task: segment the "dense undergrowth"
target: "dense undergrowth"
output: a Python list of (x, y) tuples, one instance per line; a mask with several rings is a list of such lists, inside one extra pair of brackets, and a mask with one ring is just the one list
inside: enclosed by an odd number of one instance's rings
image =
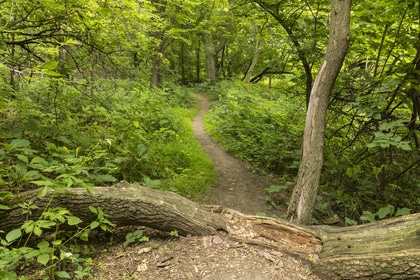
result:
[[(68, 81), (47, 77), (39, 77), (28, 83), (24, 83), (20, 91), (4, 88), (0, 103), (0, 212), (8, 209), (4, 201), (15, 193), (39, 188), (37, 198), (41, 198), (50, 192), (62, 192), (69, 188), (80, 187), (90, 190), (94, 186), (106, 186), (122, 180), (140, 183), (148, 187), (172, 191), (193, 199), (198, 199), (202, 192), (217, 181), (217, 174), (214, 166), (193, 136), (191, 120), (200, 105), (186, 88), (175, 87), (165, 90), (144, 88), (141, 82), (126, 80), (97, 80), (90, 90), (87, 82), (82, 90)], [(112, 231), (112, 225), (100, 208), (89, 207), (90, 211), (97, 216), (96, 220), (84, 228), (78, 226), (82, 221), (62, 206), (42, 209), (42, 216), (35, 220), (29, 213), (36, 207), (36, 198), (19, 204), (27, 218), (22, 226), (8, 232), (0, 232), (0, 279), (28, 279), (15, 273), (31, 266), (37, 273), (29, 278), (54, 279), (58, 278), (79, 279), (89, 276), (92, 262), (88, 255), (92, 249), (87, 242), (94, 230)], [(70, 233), (63, 232), (59, 226), (63, 224), (73, 225), (76, 230)], [(41, 241), (32, 247), (34, 236)], [(55, 234), (45, 233), (52, 230)]]
[[(378, 103), (367, 104), (361, 97), (357, 101), (343, 106), (338, 103), (331, 103), (328, 119), (328, 125), (325, 137), (325, 161), (313, 223), (352, 225), (420, 211), (419, 178), (420, 171), (416, 163), (418, 159), (416, 149), (405, 135), (407, 131), (402, 123), (409, 110), (404, 108), (396, 112), (402, 119), (390, 121), (380, 119), (376, 112), (380, 111)], [(301, 141), (306, 111), (304, 97), (288, 93), (281, 85), (274, 90), (260, 85), (246, 85), (229, 82), (224, 82), (211, 86), (201, 86), (201, 90), (217, 100), (206, 118), (208, 132), (229, 151), (241, 158), (267, 171), (281, 175), (286, 182), (295, 178), (299, 164)], [(268, 190), (269, 202), (275, 207), (276, 197), (275, 193), (284, 190), (286, 186), (274, 186)]]
[(175, 191), (187, 197), (195, 197), (215, 181), (215, 170), (212, 163), (204, 154), (199, 145), (193, 138), (191, 120), (197, 110), (198, 105), (187, 89), (176, 87), (168, 91), (141, 89), (137, 88), (135, 83), (121, 80), (114, 84), (104, 81), (98, 81), (102, 88), (112, 87), (112, 91), (103, 90), (90, 94), (82, 93), (74, 88), (53, 80), (39, 79), (28, 86), (25, 91), (14, 93), (12, 97), (3, 99), (1, 108), (2, 122), (0, 134), (2, 145), (0, 149), (0, 186), (3, 191), (19, 191), (38, 186), (81, 187), (107, 185), (121, 180), (136, 181), (151, 187)]
[(288, 97), (264, 86), (254, 85), (246, 86), (229, 82), (222, 82), (210, 89), (202, 89), (212, 95), (218, 100), (206, 116), (206, 127), (210, 134), (230, 152), (257, 167), (279, 174), (289, 175), (291, 179), (296, 175), (300, 156), (300, 141), (305, 118), (305, 101), (298, 97)]

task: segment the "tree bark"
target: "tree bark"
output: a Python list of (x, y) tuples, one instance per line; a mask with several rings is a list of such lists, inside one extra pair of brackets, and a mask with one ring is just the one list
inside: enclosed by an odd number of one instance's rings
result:
[(221, 24), (225, 29), (223, 33), (222, 37), (216, 47), (213, 42), (213, 38), (211, 34), (203, 34), (204, 51), (205, 55), (206, 76), (208, 80), (212, 81), (216, 81), (218, 78), (218, 70), (217, 61), (218, 55), (223, 49), (226, 45), (228, 41), (228, 37), (226, 37), (226, 34), (231, 31), (232, 27), (230, 24)]
[(363, 279), (419, 279), (420, 275), (420, 213), (367, 224), (344, 228), (325, 226), (312, 227), (317, 232), (323, 243), (323, 249), (318, 253), (319, 261), (315, 263), (314, 272), (324, 279), (344, 279), (348, 280)]
[(155, 54), (152, 59), (151, 71), (150, 84), (150, 88), (161, 88), (162, 86), (161, 67), (161, 63), (162, 57), (161, 59), (161, 54)]
[(351, 0), (332, 0), (330, 35), (325, 57), (314, 83), (311, 94), (307, 113), (302, 146), (302, 156), (297, 178), (297, 181), (292, 194), (287, 213), (288, 220), (293, 220), (300, 224), (310, 224), (312, 217), (312, 212), (316, 199), (323, 162), (324, 133), (326, 125), (326, 115), (329, 101), (329, 97), (344, 60), (349, 45), (350, 23), (350, 14)]
[(250, 65), (247, 71), (245, 78), (245, 83), (248, 84), (250, 83), (253, 72), (256, 65), (258, 61), (259, 56), (262, 48), (261, 47), (259, 43), (259, 39), (257, 37), (256, 42), (256, 43), (254, 55)]
[[(44, 208), (58, 206), (65, 207), (81, 219), (87, 225), (96, 218), (88, 209), (89, 205), (102, 208), (109, 220), (118, 226), (139, 225), (166, 231), (178, 230), (181, 235), (214, 235), (219, 229), (228, 232), (231, 238), (245, 243), (272, 248), (312, 262), (314, 272), (323, 279), (417, 279), (420, 274), (420, 213), (391, 219), (371, 224), (342, 228), (323, 226), (302, 227), (288, 222), (266, 217), (248, 216), (231, 209), (215, 206), (207, 206), (199, 205), (177, 194), (142, 187), (137, 184), (123, 182), (111, 187), (94, 188), (92, 197), (85, 189), (69, 189), (67, 194), (55, 193), (50, 205), (51, 194), (41, 199), (36, 199), (35, 202), (39, 209), (33, 211), (30, 219), (36, 220)], [(25, 217), (17, 204), (35, 198), (37, 190), (23, 193), (8, 199), (2, 203), (8, 205), (13, 209), (1, 212), (0, 229), (7, 232), (23, 224)]]
[[(214, 233), (218, 229), (224, 229), (225, 222), (219, 215), (215, 215), (187, 199), (172, 192), (165, 192), (142, 187), (137, 184), (129, 184), (124, 181), (112, 187), (95, 187), (93, 197), (84, 188), (77, 188), (69, 189), (67, 194), (53, 193), (53, 205), (49, 205), (51, 194), (36, 201), (37, 209), (32, 211), (30, 219), (37, 220), (46, 207), (65, 207), (82, 220), (84, 226), (95, 220), (95, 216), (88, 209), (89, 205), (100, 208), (109, 215), (109, 220), (117, 226), (141, 225), (165, 231), (177, 230), (182, 234), (206, 235)], [(17, 204), (37, 196), (36, 190), (16, 195), (6, 204), (13, 209), (1, 215), (0, 229), (7, 231), (20, 226), (25, 218), (22, 214), (22, 210)]]

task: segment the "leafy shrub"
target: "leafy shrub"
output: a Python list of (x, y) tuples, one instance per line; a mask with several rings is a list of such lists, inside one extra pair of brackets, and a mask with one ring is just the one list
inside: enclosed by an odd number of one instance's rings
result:
[(261, 167), (280, 174), (284, 172), (296, 172), (300, 155), (300, 137), (303, 127), (305, 105), (298, 100), (288, 99), (281, 93), (262, 87), (252, 85), (245, 88), (243, 85), (225, 82), (222, 87), (216, 87), (220, 90), (218, 101), (206, 116), (207, 128), (210, 134), (230, 152), (243, 159)]
[[(43, 198), (50, 190), (59, 191), (74, 187), (90, 188), (110, 184), (123, 179), (139, 182), (151, 187), (175, 191), (185, 196), (196, 198), (218, 179), (214, 166), (193, 137), (191, 121), (197, 110), (197, 102), (186, 88), (175, 88), (166, 91), (158, 90), (149, 91), (131, 82), (122, 80), (116, 81), (97, 80), (101, 88), (112, 88), (112, 91), (92, 91), (87, 93), (61, 81), (48, 78), (36, 78), (21, 91), (16, 91), (13, 98), (2, 97), (0, 137), (0, 210), (8, 210), (7, 206), (2, 202), (14, 193), (39, 188), (38, 196)], [(64, 235), (59, 226), (64, 223), (76, 226), (82, 221), (64, 208), (45, 209), (40, 219), (35, 221), (28, 219), (21, 227), (4, 234), (0, 248), (0, 279), (17, 279), (16, 270), (34, 262), (40, 278), (56, 277), (78, 279), (89, 276), (92, 261), (79, 252), (72, 240), (86, 240), (93, 229), (109, 230), (111, 225), (100, 208), (89, 207), (98, 218), (87, 227), (78, 229), (73, 235)], [(34, 248), (19, 242), (25, 238), (29, 240), (30, 236), (37, 236), (42, 240)], [(21, 207), (28, 213), (35, 207), (33, 201), (22, 202)], [(54, 241), (49, 240), (43, 232), (48, 229), (56, 229)], [(132, 235), (128, 241), (136, 240), (138, 235)]]
[[(93, 92), (89, 99), (82, 93), (59, 81), (39, 78), (29, 85), (27, 89), (32, 95), (22, 92), (16, 94), (17, 98), (6, 103), (6, 107), (1, 109), (1, 114), (10, 116), (4, 119), (0, 134), (3, 143), (0, 149), (0, 187), (11, 190), (24, 190), (31, 186), (41, 186), (62, 184), (68, 187), (106, 185), (124, 179), (143, 183), (158, 182), (155, 187), (174, 190), (188, 196), (196, 196), (216, 180), (215, 169), (206, 157), (198, 144), (194, 144), (190, 122), (196, 111), (197, 103), (188, 90), (176, 87), (165, 92), (161, 90), (143, 91), (136, 88), (133, 83), (118, 81), (121, 85), (112, 92)], [(177, 182), (178, 178), (183, 181), (194, 174), (202, 174), (202, 180), (195, 180), (196, 186), (188, 189)], [(109, 82), (100, 79), (101, 87), (113, 87)], [(54, 97), (48, 94), (53, 89)]]

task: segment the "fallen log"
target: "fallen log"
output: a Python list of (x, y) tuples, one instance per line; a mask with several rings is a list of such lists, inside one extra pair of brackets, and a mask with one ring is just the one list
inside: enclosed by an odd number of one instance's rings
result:
[[(84, 227), (96, 219), (95, 215), (89, 211), (89, 206), (100, 207), (108, 215), (108, 219), (117, 226), (140, 225), (164, 231), (178, 230), (180, 234), (205, 235), (213, 234), (219, 229), (223, 229), (225, 222), (221, 215), (211, 213), (197, 204), (175, 193), (156, 190), (123, 181), (111, 187), (95, 187), (91, 196), (87, 190), (82, 188), (76, 188), (68, 189), (66, 193), (51, 193), (35, 201), (38, 209), (31, 210), (31, 220), (37, 220), (46, 207), (64, 207), (84, 222), (80, 225)], [(12, 209), (1, 214), (0, 229), (7, 232), (12, 229), (17, 228), (24, 222), (25, 217), (22, 213), (22, 209), (16, 204), (35, 198), (38, 190), (28, 192), (17, 194), (4, 203)], [(55, 196), (50, 206), (51, 195)]]
[(326, 279), (420, 279), (420, 213), (381, 221), (373, 223), (349, 227), (337, 227), (323, 226), (311, 228), (316, 231), (323, 242), (323, 249), (318, 253), (319, 261), (315, 264), (314, 272)]
[[(313, 263), (313, 271), (323, 279), (420, 279), (420, 214), (414, 214), (365, 225), (343, 228), (324, 226), (301, 227), (288, 222), (266, 217), (249, 216), (221, 206), (203, 206), (174, 193), (151, 189), (123, 182), (111, 187), (94, 187), (93, 196), (83, 189), (70, 189), (68, 193), (55, 193), (51, 204), (51, 194), (35, 201), (39, 209), (33, 210), (30, 219), (37, 220), (47, 205), (52, 207), (59, 206), (64, 207), (88, 224), (96, 218), (88, 209), (90, 205), (101, 208), (107, 214), (110, 221), (118, 226), (140, 225), (165, 231), (177, 230), (182, 235), (190, 234), (203, 236), (216, 234), (219, 229), (228, 232), (230, 237), (245, 243), (268, 247), (302, 258)], [(1, 212), (0, 229), (6, 232), (19, 227), (26, 218), (17, 204), (35, 197), (38, 192), (32, 191), (15, 195), (6, 201), (11, 210)]]

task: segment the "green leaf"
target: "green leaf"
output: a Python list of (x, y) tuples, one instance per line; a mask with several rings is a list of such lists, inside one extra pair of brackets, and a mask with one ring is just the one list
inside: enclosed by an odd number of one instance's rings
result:
[(24, 155), (17, 155), (17, 158), (27, 164), (29, 160), (28, 161), (28, 157)]
[(29, 220), (27, 221), (23, 222), (25, 223), (21, 226), (21, 230), (22, 228), (27, 234), (32, 233), (33, 229), (34, 229), (35, 225), (33, 220)]
[(10, 210), (11, 208), (5, 205), (1, 204), (0, 205), (0, 210)]
[(405, 208), (401, 208), (397, 210), (394, 216), (396, 217), (398, 216), (409, 215), (411, 213), (411, 209), (404, 207)]
[(17, 148), (21, 148), (26, 147), (30, 145), (30, 141), (29, 141), (25, 139), (15, 139), (10, 142), (10, 145)]
[(50, 244), (49, 243), (48, 241), (41, 241), (41, 242), (37, 244), (37, 248), (42, 249), (48, 248)]
[(6, 191), (0, 191), (0, 199), (3, 200), (5, 198), (12, 196), (12, 192)]
[(56, 276), (57, 276), (61, 278), (67, 279), (71, 279), (70, 275), (65, 271), (58, 271), (56, 272)]
[(380, 208), (377, 213), (379, 219), (383, 219), (387, 216), (389, 215), (390, 216), (392, 215), (394, 211), (394, 207), (392, 205), (388, 205), (384, 207), (382, 207)]
[(35, 223), (41, 228), (45, 228), (48, 229), (53, 227), (57, 224), (55, 222), (48, 220), (40, 220)]
[(147, 147), (145, 145), (141, 144), (139, 144), (138, 146), (137, 144), (136, 151), (137, 157), (141, 158), (141, 157), (145, 155), (147, 151)]
[(76, 217), (69, 217), (68, 220), (68, 224), (71, 226), (76, 225), (82, 222), (82, 220), (80, 218)]
[(90, 228), (93, 229), (97, 228), (100, 224), (99, 222), (95, 221), (94, 221), (90, 224)]
[(6, 235), (6, 241), (10, 243), (20, 238), (22, 234), (22, 233), (21, 229), (15, 229), (11, 231)]
[(52, 70), (56, 69), (59, 63), (58, 61), (49, 61), (43, 65), (43, 69)]
[(43, 254), (38, 255), (37, 260), (39, 263), (45, 266), (48, 262), (50, 259), (50, 255), (45, 253), (41, 253)]
[(48, 166), (48, 161), (47, 161), (41, 157), (35, 156), (37, 157), (34, 157), (31, 161), (30, 166), (37, 168), (41, 168), (47, 166)]
[(92, 206), (89, 206), (89, 209), (92, 213), (97, 214), (98, 213), (96, 208)]
[(43, 187), (38, 191), (37, 198), (41, 198), (46, 196), (48, 189), (48, 188), (49, 187), (45, 186)]
[(62, 239), (58, 239), (53, 241), (50, 243), (54, 246), (58, 246), (62, 244), (63, 242), (63, 240)]
[(33, 250), (31, 251), (30, 251), (24, 255), (26, 259), (31, 259), (36, 256), (38, 256), (41, 252), (38, 250)]
[(31, 183), (32, 183), (39, 186), (54, 186), (55, 184), (55, 182), (51, 181), (38, 180), (36, 181), (31, 181)]
[(40, 228), (36, 226), (33, 228), (33, 234), (39, 237), (42, 235), (42, 231), (41, 228)]
[(363, 213), (361, 217), (360, 218), (362, 221), (375, 222), (375, 216), (372, 212), (368, 211), (363, 211)]
[(350, 225), (351, 226), (357, 225), (357, 221), (351, 219), (347, 217), (345, 217), (345, 220), (346, 224)]
[(288, 188), (288, 186), (286, 185), (279, 185), (281, 186), (275, 185), (270, 186), (268, 189), (267, 187), (267, 192), (271, 193), (276, 192), (281, 192), (279, 191), (284, 190)]
[(63, 76), (63, 75), (57, 72), (49, 70), (46, 70), (43, 72), (49, 76), (55, 77), (59, 77)]

